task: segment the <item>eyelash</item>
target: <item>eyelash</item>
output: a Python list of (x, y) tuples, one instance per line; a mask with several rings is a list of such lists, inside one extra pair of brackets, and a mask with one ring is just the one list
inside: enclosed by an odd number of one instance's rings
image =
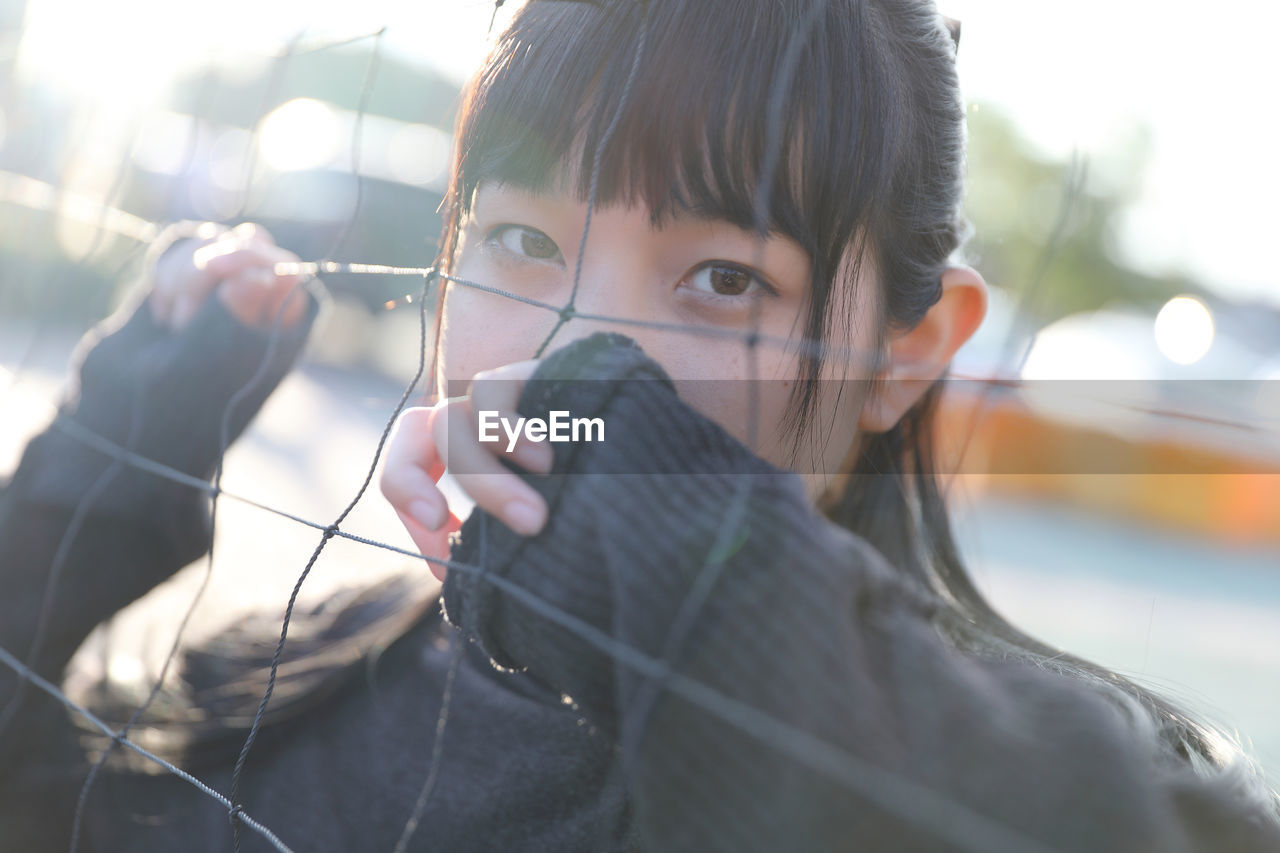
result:
[(503, 259), (522, 264), (533, 264), (544, 263), (554, 259), (548, 258), (539, 258), (526, 255), (513, 251), (501, 242), (501, 237), (506, 233), (512, 231), (522, 231), (536, 236), (546, 240), (556, 248), (556, 257), (562, 260), (563, 256), (555, 242), (543, 232), (528, 226), (513, 224), (502, 224), (491, 229), (485, 237), (482, 244), (487, 251), (493, 253), (500, 253)]
[[(742, 294), (723, 294), (712, 291), (689, 287), (685, 288), (694, 298), (721, 306), (729, 306), (733, 304), (745, 304), (748, 300), (761, 297), (777, 297), (780, 293), (762, 275), (750, 268), (733, 262), (713, 260), (698, 265), (681, 279), (681, 283), (689, 282), (694, 276), (713, 269), (724, 269), (744, 274), (759, 288), (755, 292), (749, 290)], [(491, 229), (484, 239), (483, 245), (487, 251), (499, 253), (506, 259), (519, 264), (537, 264), (546, 262), (553, 259), (532, 257), (513, 251), (502, 243), (501, 237), (511, 231), (522, 231), (546, 240), (556, 249), (557, 257), (562, 259), (563, 255), (553, 240), (543, 232), (529, 226), (513, 224), (501, 224)]]
[(702, 263), (684, 276), (681, 282), (687, 282), (700, 273), (716, 269), (728, 270), (746, 275), (758, 289), (753, 292), (750, 288), (742, 294), (722, 294), (712, 291), (693, 288), (687, 288), (697, 298), (723, 305), (744, 304), (750, 300), (762, 297), (777, 297), (780, 293), (762, 275), (750, 268), (736, 263), (716, 260)]

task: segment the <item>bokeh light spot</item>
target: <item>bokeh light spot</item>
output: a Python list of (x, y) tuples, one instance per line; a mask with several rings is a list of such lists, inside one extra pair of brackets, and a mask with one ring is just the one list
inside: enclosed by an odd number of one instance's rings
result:
[(1168, 301), (1157, 315), (1154, 326), (1154, 333), (1157, 346), (1163, 355), (1177, 364), (1186, 365), (1194, 364), (1205, 356), (1213, 344), (1215, 333), (1213, 317), (1208, 307), (1201, 300), (1188, 296), (1179, 296)]
[(297, 98), (282, 105), (266, 117), (262, 124), (259, 140), (259, 148), (266, 164), (279, 171), (299, 171), (316, 168), (327, 164), (337, 152), (339, 139), (339, 124), (333, 109), (323, 102), (308, 98)]

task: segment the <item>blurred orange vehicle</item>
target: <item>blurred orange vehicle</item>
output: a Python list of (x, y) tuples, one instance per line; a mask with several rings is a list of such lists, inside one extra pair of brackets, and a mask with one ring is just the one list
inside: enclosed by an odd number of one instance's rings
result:
[(1007, 320), (1001, 330), (1002, 305), (996, 304), (993, 329), (958, 361), (942, 403), (937, 450), (944, 462), (939, 469), (956, 475), (958, 487), (972, 495), (984, 493), (1055, 499), (1096, 512), (1174, 528), (1238, 544), (1280, 544), (1280, 369), (1257, 366), (1258, 354), (1220, 333), (1211, 341), (1215, 358), (1199, 359), (1194, 366), (1176, 363), (1160, 351), (1148, 317), (1132, 312), (1101, 312), (1067, 318), (1040, 331), (1020, 369), (998, 368), (1001, 336), (1008, 338)]

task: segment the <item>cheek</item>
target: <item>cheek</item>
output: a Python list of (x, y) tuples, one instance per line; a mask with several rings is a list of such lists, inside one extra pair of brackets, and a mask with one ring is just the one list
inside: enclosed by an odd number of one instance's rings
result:
[[(797, 439), (795, 432), (802, 395), (796, 376), (801, 366), (794, 360), (778, 361), (771, 374), (762, 370), (760, 375), (780, 378), (708, 383), (712, 392), (702, 395), (705, 402), (693, 404), (723, 426), (760, 456), (777, 467), (823, 478), (834, 476), (842, 470), (844, 461), (858, 437), (858, 416), (868, 391), (867, 378), (862, 376), (834, 376), (825, 371), (818, 379), (814, 401), (802, 435)], [(755, 441), (749, 440), (753, 410), (755, 414)]]
[(778, 467), (788, 468), (791, 446), (790, 435), (782, 432), (782, 425), (791, 409), (797, 368), (794, 360), (763, 348), (757, 352), (753, 371), (750, 358), (738, 344), (716, 344), (699, 352), (696, 357), (683, 362), (684, 369), (675, 383), (679, 394), (691, 407), (715, 422), (757, 454)]
[(531, 358), (551, 328), (547, 312), (498, 296), (451, 284), (446, 294), (440, 333), (437, 379), (445, 396), (456, 396), (466, 393), (470, 380), (476, 373)]

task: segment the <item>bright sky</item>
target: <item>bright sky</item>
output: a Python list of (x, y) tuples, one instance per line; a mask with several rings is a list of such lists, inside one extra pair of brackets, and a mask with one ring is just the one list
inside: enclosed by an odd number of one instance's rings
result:
[[(1153, 130), (1154, 153), (1141, 203), (1132, 218), (1120, 225), (1120, 243), (1135, 262), (1152, 270), (1183, 267), (1227, 295), (1254, 296), (1280, 303), (1280, 283), (1271, 249), (1280, 226), (1280, 171), (1274, 154), (1277, 124), (1274, 88), (1280, 80), (1280, 54), (1273, 45), (1280, 28), (1280, 4), (1272, 0), (1226, 0), (1210, 5), (1177, 0), (1079, 0), (1067, 5), (1027, 0), (941, 0), (942, 11), (964, 22), (959, 68), (968, 99), (993, 103), (1015, 116), (1026, 134), (1046, 150), (1064, 155), (1076, 147), (1104, 170), (1108, 152), (1140, 122)], [(160, 95), (168, 72), (197, 61), (212, 49), (274, 51), (305, 26), (307, 41), (356, 35), (385, 27), (388, 48), (424, 60), (461, 79), (482, 54), (493, 3), (482, 0), (370, 0), (325, 3), (314, 0), (220, 0), (204, 18), (195, 18), (192, 5), (163, 0), (31, 0), (20, 62), (52, 85), (91, 91), (100, 101), (139, 104)]]
[(1027, 135), (1052, 152), (1067, 153), (1075, 146), (1096, 160), (1104, 160), (1109, 146), (1137, 122), (1152, 128), (1154, 148), (1142, 201), (1120, 236), (1132, 260), (1155, 271), (1184, 267), (1225, 294), (1255, 296), (1280, 304), (1280, 273), (1273, 253), (1280, 227), (1280, 167), (1277, 163), (1277, 85), (1280, 81), (1280, 55), (1274, 41), (1280, 30), (1280, 4), (1272, 0), (1224, 0), (1211, 4), (1172, 0), (1080, 0), (1067, 4), (1019, 0), (942, 0), (943, 10), (964, 22), (959, 70), (968, 98), (995, 102), (1014, 115)]

